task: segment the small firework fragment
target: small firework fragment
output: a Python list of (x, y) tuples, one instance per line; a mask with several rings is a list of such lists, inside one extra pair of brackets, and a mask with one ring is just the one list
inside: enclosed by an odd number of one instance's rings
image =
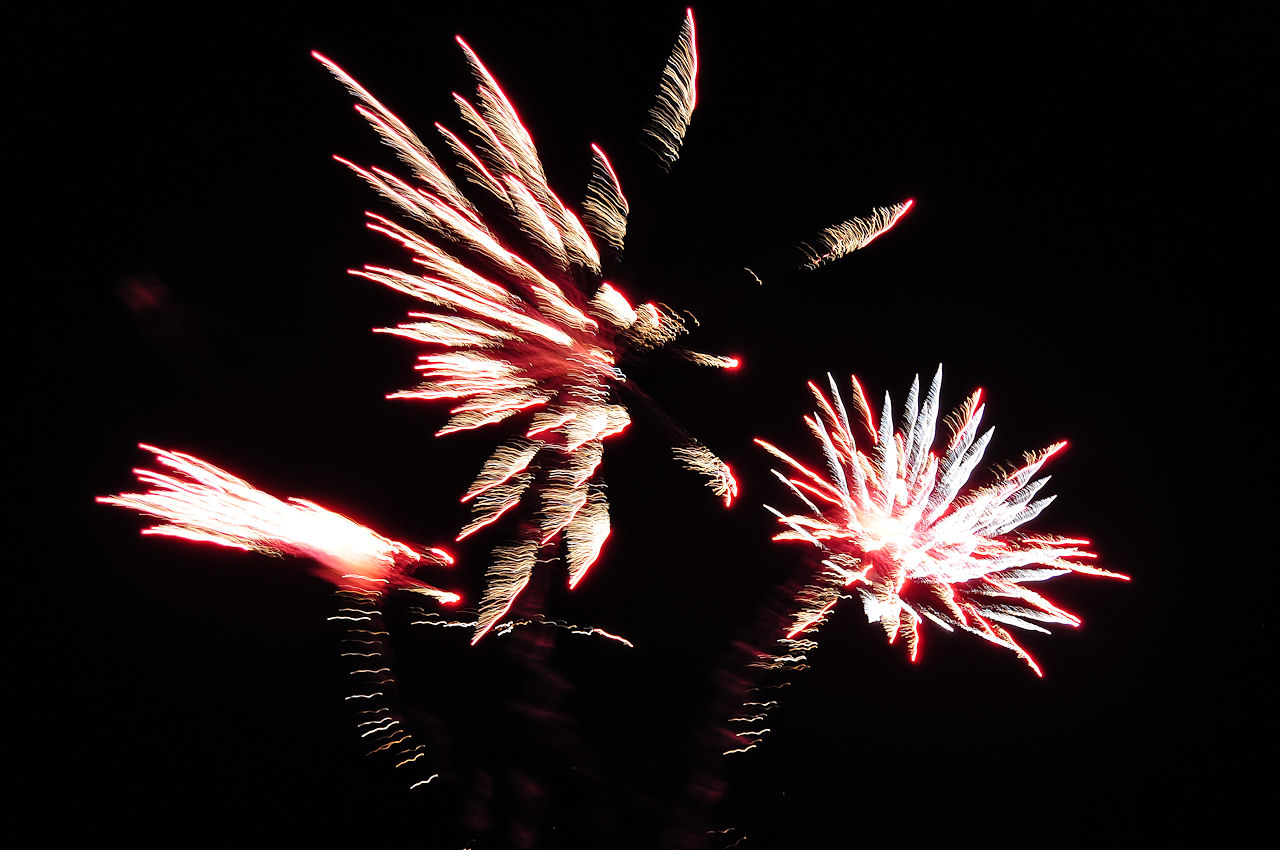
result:
[(895, 431), (890, 399), (886, 394), (878, 425), (855, 376), (852, 381), (852, 411), (847, 409), (830, 375), (831, 397), (810, 382), (819, 411), (805, 419), (822, 449), (826, 474), (809, 468), (764, 440), (755, 441), (790, 467), (790, 475), (774, 472), (807, 510), (789, 515), (768, 507), (785, 527), (774, 539), (809, 543), (823, 552), (822, 570), (797, 596), (797, 608), (781, 648), (785, 655), (798, 635), (819, 623), (850, 588), (859, 592), (868, 621), (881, 623), (891, 643), (902, 635), (914, 662), (920, 653), (922, 621), (927, 618), (949, 632), (959, 628), (1012, 650), (1040, 676), (1041, 668), (1005, 627), (1048, 633), (1047, 625), (1078, 626), (1082, 621), (1027, 585), (1069, 573), (1124, 579), (1128, 577), (1091, 566), (1087, 540), (1016, 532), (1052, 502), (1053, 497), (1034, 498), (1050, 478), (1035, 478), (1041, 467), (1067, 445), (1061, 442), (1025, 457), (1018, 467), (995, 473), (993, 482), (981, 487), (966, 486), (994, 431), (977, 434), (984, 408), (978, 389), (948, 418), (951, 434), (939, 456), (933, 450), (942, 373), (940, 366), (921, 404), (919, 377), (913, 381)]
[[(651, 302), (635, 306), (606, 278), (603, 269), (622, 255), (629, 208), (612, 164), (600, 148), (592, 144), (593, 165), (580, 218), (550, 188), (532, 138), (505, 93), (472, 49), (458, 38), (476, 81), (475, 103), (455, 94), (468, 138), (436, 125), (474, 197), (469, 198), (412, 130), (335, 63), (318, 53), (314, 54), (357, 100), (356, 108), (411, 172), (409, 179), (342, 160), (399, 210), (402, 224), (370, 211), (367, 226), (402, 245), (413, 256), (411, 270), (371, 266), (351, 272), (409, 295), (426, 305), (402, 324), (379, 330), (427, 347), (416, 365), (422, 383), (388, 397), (450, 402), (452, 416), (437, 434), (474, 429), (512, 420), (521, 430), (498, 445), (461, 501), (473, 503), (473, 517), (458, 536), (460, 540), (507, 515), (520, 515), (513, 539), (494, 548), (473, 639), (478, 640), (509, 612), (547, 546), (562, 547), (570, 587), (576, 587), (598, 557), (611, 528), (605, 489), (599, 473), (605, 440), (625, 430), (631, 417), (617, 396), (627, 381), (619, 360), (660, 348), (702, 365), (732, 369), (735, 359), (677, 349), (671, 344), (688, 330), (680, 314)], [(695, 104), (696, 52), (692, 15), (687, 14), (645, 131), (664, 168), (675, 162)], [(690, 436), (680, 434), (673, 449), (678, 460), (702, 476), (727, 505), (737, 488), (728, 466)]]
[(853, 218), (839, 224), (825, 228), (809, 243), (803, 243), (800, 248), (807, 258), (802, 268), (813, 270), (863, 248), (894, 227), (897, 223), (914, 205), (914, 201), (910, 199), (900, 203), (874, 209), (870, 216)]
[(419, 549), (387, 538), (346, 517), (305, 499), (280, 500), (206, 461), (190, 455), (142, 444), (140, 448), (154, 454), (158, 465), (169, 470), (134, 469), (137, 479), (149, 488), (146, 492), (99, 497), (98, 502), (119, 506), (162, 520), (161, 524), (144, 529), (143, 534), (161, 535), (276, 555), (291, 555), (310, 559), (321, 565), (320, 575), (343, 591), (380, 594), (387, 589), (409, 589), (448, 605), (459, 601), (459, 596), (420, 581), (411, 575), (418, 567), (451, 565), (454, 559), (442, 549)]

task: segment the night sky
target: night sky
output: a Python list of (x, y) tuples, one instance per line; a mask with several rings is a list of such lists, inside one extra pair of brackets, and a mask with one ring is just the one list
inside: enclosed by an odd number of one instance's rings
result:
[[(15, 489), (36, 491), (32, 554), (11, 565), (24, 615), (22, 660), (37, 667), (35, 689), (10, 679), (31, 795), (61, 811), (41, 828), (50, 843), (122, 836), (134, 845), (674, 848), (702, 825), (749, 838), (740, 847), (1136, 842), (1245, 830), (1263, 793), (1244, 779), (1275, 740), (1257, 721), (1275, 697), (1263, 660), (1273, 557), (1252, 554), (1275, 521), (1252, 518), (1272, 441), (1262, 384), (1252, 382), (1274, 314), (1255, 287), (1273, 288), (1274, 271), (1253, 261), (1271, 235), (1262, 147), (1262, 60), (1274, 17), (1260, 5), (1120, 12), (1082, 7), (1019, 13), (862, 8), (834, 16), (810, 4), (698, 5), (699, 105), (678, 166), (663, 176), (640, 133), (684, 7), (655, 1), (634, 10), (495, 8), (486, 3), (326, 10), (39, 13), (20, 21), (12, 173), (23, 219), (12, 278), (26, 345), (9, 369), (25, 388)], [(497, 439), (494, 429), (436, 439), (444, 407), (383, 398), (414, 383), (412, 343), (370, 333), (416, 305), (344, 271), (368, 263), (400, 264), (405, 254), (363, 227), (362, 210), (386, 208), (331, 155), (396, 166), (309, 50), (332, 56), (448, 159), (430, 124), (460, 127), (449, 93), (471, 88), (454, 33), (467, 37), (522, 113), (560, 198), (577, 207), (595, 141), (609, 153), (633, 208), (626, 262), (611, 279), (635, 301), (658, 300), (698, 316), (690, 347), (742, 357), (733, 373), (658, 358), (626, 368), (652, 402), (634, 402), (632, 427), (605, 447), (613, 532), (600, 561), (573, 595), (548, 571), (548, 615), (626, 635), (637, 647), (557, 633), (541, 682), (518, 662), (519, 640), (496, 638), (471, 651), (461, 630), (411, 629), (402, 603), (388, 608), (403, 706), (442, 777), (412, 794), (389, 764), (366, 757), (352, 727), (331, 589), (299, 562), (139, 536), (141, 518), (93, 503), (93, 496), (132, 489), (139, 440), (200, 455), (275, 494), (312, 498), (399, 540), (450, 547), (461, 562), (438, 582), (476, 600), (494, 531), (451, 544), (468, 513), (457, 501)], [(765, 503), (790, 506), (754, 436), (816, 461), (802, 418), (812, 408), (805, 381), (856, 373), (872, 397), (902, 398), (912, 378), (944, 364), (943, 408), (982, 386), (995, 433), (987, 467), (1066, 438), (1071, 447), (1048, 466), (1057, 501), (1027, 529), (1090, 538), (1103, 566), (1133, 576), (1131, 583), (1064, 576), (1043, 588), (1085, 624), (1024, 640), (1047, 673), (1039, 680), (1011, 652), (930, 626), (916, 665), (848, 600), (822, 628), (811, 668), (795, 677), (761, 750), (722, 764), (701, 752), (741, 641), (757, 640), (783, 587), (813, 562), (801, 545), (775, 545)], [(827, 268), (802, 273), (796, 246), (823, 227), (909, 197), (917, 204), (889, 236)], [(669, 458), (664, 418), (670, 417), (733, 465), (743, 490), (731, 511)], [(723, 802), (699, 809), (698, 776), (724, 782)], [(528, 690), (546, 697), (539, 714), (516, 710)]]

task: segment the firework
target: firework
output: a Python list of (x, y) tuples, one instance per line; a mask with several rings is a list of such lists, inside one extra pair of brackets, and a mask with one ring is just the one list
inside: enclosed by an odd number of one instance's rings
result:
[[(1127, 579), (1089, 564), (1088, 540), (1016, 532), (1052, 503), (1053, 497), (1035, 498), (1049, 477), (1035, 478), (1042, 466), (1065, 446), (1063, 442), (1026, 456), (1018, 467), (996, 473), (993, 482), (979, 488), (967, 485), (993, 433), (977, 434), (982, 416), (981, 390), (976, 390), (950, 418), (951, 434), (940, 456), (933, 451), (942, 373), (940, 366), (921, 404), (918, 375), (913, 382), (895, 432), (890, 399), (886, 394), (878, 426), (856, 377), (852, 380), (853, 421), (831, 379), (831, 399), (810, 383), (819, 410), (806, 420), (823, 451), (827, 474), (817, 473), (761, 439), (756, 442), (791, 467), (791, 476), (777, 474), (807, 511), (788, 515), (769, 508), (786, 528), (774, 539), (807, 542), (824, 553), (821, 573), (800, 592), (796, 611), (776, 662), (797, 664), (813, 642), (797, 637), (820, 621), (850, 588), (857, 591), (869, 621), (880, 623), (891, 643), (902, 636), (913, 661), (918, 657), (924, 618), (949, 631), (960, 628), (1013, 651), (1040, 676), (1041, 668), (1005, 627), (1048, 633), (1047, 625), (1079, 626), (1081, 620), (1026, 585), (1068, 573)], [(865, 452), (855, 442), (854, 427), (863, 432)]]
[(696, 105), (696, 79), (698, 64), (695, 29), (691, 9), (687, 14), (672, 54), (664, 70), (658, 98), (650, 111), (650, 118), (645, 128), (649, 143), (665, 168), (669, 169), (678, 159), (681, 146)]
[[(451, 416), (438, 434), (480, 428), (519, 416), (523, 433), (499, 444), (462, 500), (473, 504), (473, 519), (461, 530), (460, 540), (521, 506), (528, 506), (515, 541), (493, 551), (474, 636), (477, 641), (507, 613), (525, 585), (544, 545), (562, 545), (570, 587), (577, 586), (597, 558), (609, 533), (608, 505), (599, 473), (604, 441), (629, 426), (630, 416), (616, 396), (627, 379), (618, 364), (622, 356), (670, 346), (687, 328), (677, 313), (651, 303), (635, 306), (603, 276), (601, 248), (615, 261), (623, 249), (629, 207), (611, 163), (600, 147), (592, 145), (593, 168), (580, 218), (550, 189), (531, 137), (505, 93), (469, 45), (457, 39), (476, 78), (475, 103), (454, 95), (472, 142), (436, 124), (478, 197), (468, 199), (419, 138), (399, 119), (330, 59), (314, 54), (357, 98), (356, 108), (412, 172), (413, 184), (377, 167), (367, 169), (341, 159), (398, 209), (406, 224), (370, 212), (368, 226), (401, 244), (413, 254), (414, 271), (371, 266), (351, 272), (409, 295), (428, 305), (401, 324), (381, 330), (427, 347), (417, 361), (422, 383), (389, 397), (452, 402)], [(675, 161), (695, 100), (696, 53), (692, 17), (688, 15), (665, 73), (647, 133), (664, 165)], [(706, 477), (713, 490), (728, 503), (737, 488), (726, 465), (691, 438), (680, 437), (675, 456)], [(721, 367), (736, 366), (734, 359), (681, 351), (694, 362)], [(518, 234), (519, 251), (505, 235), (512, 225)]]
[[(168, 472), (135, 468), (137, 479), (149, 487), (148, 491), (97, 498), (99, 502), (124, 507), (163, 521), (143, 532), (276, 555), (291, 555), (311, 559), (321, 566), (320, 574), (336, 586), (341, 608), (330, 620), (341, 622), (345, 629), (342, 657), (348, 663), (354, 693), (346, 698), (360, 706), (356, 713), (358, 734), (372, 746), (369, 754), (385, 754), (398, 767), (420, 770), (425, 748), (414, 739), (395, 706), (394, 683), (380, 605), (388, 589), (411, 590), (445, 604), (457, 603), (460, 596), (417, 580), (410, 574), (420, 566), (453, 564), (453, 558), (442, 549), (420, 549), (389, 539), (342, 515), (303, 499), (279, 500), (214, 465), (187, 454), (143, 445)], [(414, 787), (430, 782), (434, 776), (413, 782)]]
[(870, 216), (854, 218), (837, 225), (826, 228), (815, 237), (812, 244), (807, 243), (800, 246), (807, 259), (804, 268), (812, 270), (862, 248), (892, 228), (898, 221), (914, 204), (913, 199), (889, 206), (876, 208)]
[(290, 555), (311, 559), (323, 567), (319, 574), (344, 591), (379, 594), (389, 588), (412, 590), (447, 604), (459, 602), (458, 595), (421, 582), (410, 574), (420, 566), (452, 564), (453, 558), (442, 549), (419, 549), (387, 538), (344, 516), (304, 499), (279, 500), (225, 471), (194, 456), (143, 444), (139, 447), (154, 454), (158, 464), (171, 472), (135, 468), (137, 479), (149, 488), (147, 492), (98, 497), (97, 502), (119, 506), (162, 520), (161, 524), (144, 529), (143, 534), (161, 535), (276, 555)]

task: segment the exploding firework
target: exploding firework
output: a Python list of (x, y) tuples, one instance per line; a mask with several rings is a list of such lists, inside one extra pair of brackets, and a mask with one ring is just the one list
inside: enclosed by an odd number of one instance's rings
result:
[[(505, 616), (526, 585), (542, 547), (562, 542), (570, 587), (577, 586), (599, 555), (610, 529), (606, 495), (599, 473), (605, 440), (626, 428), (631, 420), (617, 393), (628, 381), (618, 364), (622, 356), (665, 347), (706, 366), (733, 367), (734, 359), (673, 349), (672, 342), (687, 330), (678, 314), (651, 303), (635, 306), (603, 276), (601, 251), (616, 262), (624, 245), (629, 207), (611, 163), (599, 146), (592, 145), (593, 168), (580, 218), (550, 189), (531, 137), (505, 93), (469, 46), (457, 39), (476, 78), (475, 104), (455, 94), (472, 143), (436, 124), (478, 197), (470, 200), (411, 129), (331, 60), (315, 54), (358, 100), (356, 108), (411, 171), (416, 185), (377, 167), (366, 169), (340, 158), (405, 215), (405, 225), (370, 211), (368, 226), (408, 248), (417, 267), (412, 271), (370, 266), (351, 272), (409, 295), (428, 306), (397, 327), (378, 329), (428, 347), (417, 361), (422, 383), (389, 397), (452, 402), (451, 416), (438, 434), (479, 428), (515, 417), (523, 419), (522, 433), (498, 445), (462, 499), (473, 504), (473, 517), (458, 536), (460, 540), (523, 505), (527, 507), (514, 540), (493, 550), (473, 640), (478, 640)], [(664, 166), (675, 162), (694, 107), (697, 62), (692, 15), (686, 16), (645, 133)], [(728, 466), (691, 438), (680, 437), (673, 451), (682, 464), (703, 475), (727, 505), (737, 488)], [(505, 234), (514, 225), (520, 249)]]
[(119, 506), (162, 520), (161, 524), (143, 530), (144, 534), (162, 535), (276, 555), (291, 555), (310, 559), (322, 566), (321, 575), (342, 590), (373, 593), (392, 588), (415, 591), (447, 604), (459, 602), (459, 595), (427, 585), (411, 575), (420, 566), (452, 564), (453, 558), (442, 549), (419, 549), (385, 537), (344, 516), (304, 499), (279, 500), (220, 468), (193, 456), (142, 444), (141, 448), (154, 454), (158, 464), (173, 473), (135, 468), (137, 479), (150, 488), (147, 492), (98, 497), (97, 502)]
[[(1054, 497), (1035, 498), (1049, 477), (1035, 478), (1042, 466), (1066, 445), (1061, 442), (1025, 457), (1019, 467), (997, 473), (993, 482), (981, 487), (966, 486), (994, 431), (977, 434), (982, 415), (981, 390), (976, 390), (950, 418), (951, 435), (940, 456), (933, 451), (942, 373), (940, 366), (921, 404), (918, 375), (912, 383), (895, 432), (890, 399), (886, 393), (878, 427), (857, 379), (852, 379), (853, 423), (832, 379), (830, 400), (816, 385), (809, 384), (820, 410), (805, 419), (822, 449), (828, 474), (815, 472), (765, 441), (755, 441), (792, 468), (790, 477), (775, 472), (808, 511), (789, 515), (769, 508), (786, 528), (774, 539), (807, 542), (825, 553), (820, 574), (799, 594), (798, 607), (782, 646), (791, 663), (813, 644), (798, 636), (819, 622), (851, 587), (857, 590), (869, 621), (881, 623), (891, 643), (903, 636), (913, 662), (920, 654), (922, 621), (927, 618), (949, 632), (960, 628), (1013, 651), (1040, 676), (1041, 670), (1029, 653), (1016, 642), (1005, 626), (1047, 633), (1046, 625), (1078, 626), (1082, 620), (1025, 585), (1069, 573), (1127, 579), (1089, 564), (1088, 540), (1015, 532), (1051, 504)], [(865, 432), (866, 452), (855, 443), (854, 427)]]
[[(393, 702), (394, 685), (380, 605), (387, 590), (409, 590), (446, 604), (458, 603), (460, 596), (417, 580), (411, 573), (420, 567), (451, 565), (454, 559), (442, 549), (419, 549), (385, 537), (344, 516), (303, 499), (280, 500), (217, 467), (191, 455), (143, 445), (169, 473), (144, 469), (133, 470), (148, 492), (99, 497), (97, 501), (130, 509), (163, 521), (142, 532), (275, 555), (291, 555), (311, 559), (321, 566), (320, 574), (336, 586), (341, 608), (331, 619), (345, 625), (342, 656), (348, 663), (354, 693), (347, 698), (360, 706), (356, 713), (358, 734), (372, 745), (371, 754), (385, 754), (396, 767), (418, 767), (426, 749), (414, 740)], [(429, 783), (433, 776), (418, 780), (413, 786)]]

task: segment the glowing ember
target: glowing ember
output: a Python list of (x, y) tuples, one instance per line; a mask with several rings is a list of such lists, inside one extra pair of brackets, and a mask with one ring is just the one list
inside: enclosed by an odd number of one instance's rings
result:
[[(615, 396), (627, 379), (617, 365), (623, 354), (668, 347), (687, 330), (678, 314), (652, 303), (635, 306), (602, 276), (599, 245), (615, 259), (622, 250), (629, 208), (612, 166), (600, 147), (593, 145), (593, 169), (581, 220), (549, 188), (534, 143), (505, 93), (468, 45), (458, 39), (477, 81), (475, 104), (455, 94), (472, 143), (437, 125), (469, 181), (485, 195), (480, 204), (468, 199), (408, 127), (332, 61), (314, 53), (359, 101), (356, 108), (411, 170), (417, 186), (378, 168), (365, 169), (341, 159), (405, 214), (407, 227), (370, 212), (368, 226), (400, 243), (413, 254), (414, 271), (368, 266), (352, 273), (396, 289), (429, 305), (402, 324), (380, 330), (429, 347), (416, 365), (423, 382), (389, 397), (452, 402), (452, 416), (439, 433), (478, 428), (522, 416), (524, 433), (498, 446), (462, 500), (473, 502), (473, 517), (458, 539), (488, 525), (519, 506), (534, 503), (514, 542), (494, 550), (476, 629), (476, 641), (504, 617), (525, 585), (542, 546), (561, 540), (571, 588), (577, 585), (597, 558), (609, 533), (608, 501), (598, 472), (605, 440), (627, 428), (631, 417)], [(647, 132), (664, 164), (674, 163), (695, 102), (696, 53), (692, 17), (688, 15), (665, 73)], [(680, 437), (675, 454), (728, 503), (737, 487), (726, 465), (690, 437)], [(518, 254), (480, 212), (482, 207), (496, 209), (519, 231), (523, 245)], [(680, 351), (699, 364), (731, 368), (735, 359)]]
[(142, 532), (278, 555), (287, 554), (311, 559), (323, 566), (322, 576), (344, 590), (372, 593), (388, 588), (404, 588), (428, 595), (446, 604), (460, 601), (457, 594), (437, 589), (409, 576), (419, 566), (452, 564), (452, 556), (440, 549), (420, 550), (380, 535), (346, 517), (306, 500), (294, 498), (282, 501), (211, 464), (187, 454), (140, 445), (173, 473), (135, 468), (139, 481), (150, 488), (146, 493), (128, 493), (96, 499), (100, 502), (127, 508), (164, 521)]
[[(940, 458), (932, 450), (939, 403), (941, 366), (922, 404), (918, 404), (919, 378), (912, 383), (897, 432), (893, 428), (890, 398), (886, 395), (878, 428), (856, 378), (852, 380), (855, 423), (851, 421), (832, 380), (830, 401), (818, 387), (809, 384), (820, 410), (806, 420), (823, 450), (828, 473), (816, 473), (765, 441), (755, 441), (793, 468), (792, 477), (777, 474), (809, 511), (788, 516), (769, 508), (787, 528), (774, 539), (806, 541), (824, 552), (823, 571), (800, 594), (800, 607), (783, 644), (817, 623), (840, 599), (845, 588), (857, 588), (869, 621), (879, 621), (891, 642), (903, 635), (913, 661), (918, 657), (924, 617), (950, 632), (957, 627), (1016, 652), (1039, 675), (1038, 664), (1013, 638), (1005, 626), (1047, 633), (1046, 624), (1077, 626), (1082, 621), (1025, 585), (1069, 573), (1128, 579), (1088, 564), (1087, 540), (1015, 533), (1016, 529), (1037, 516), (1054, 498), (1033, 499), (1049, 478), (1033, 479), (1044, 463), (1066, 445), (1062, 442), (1025, 457), (1021, 467), (997, 474), (993, 484), (965, 489), (970, 476), (980, 461), (993, 431), (976, 436), (983, 411), (978, 390), (952, 416), (952, 433)], [(869, 448), (864, 452), (856, 448), (854, 426), (865, 432)]]

